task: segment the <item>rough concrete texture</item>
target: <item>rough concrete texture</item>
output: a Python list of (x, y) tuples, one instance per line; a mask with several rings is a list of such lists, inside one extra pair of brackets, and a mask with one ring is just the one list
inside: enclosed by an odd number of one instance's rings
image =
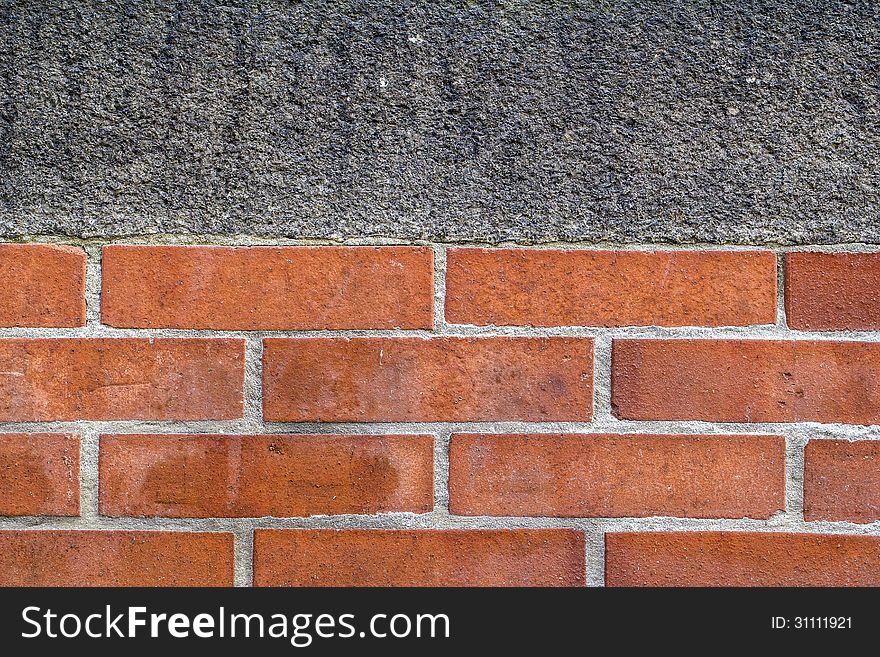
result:
[(81, 237), (153, 233), (240, 234), (329, 239), (374, 236), (411, 240), (801, 243), (880, 242), (880, 93), (880, 9), (868, 2), (765, 1), (477, 2), (344, 1), (94, 2), (0, 1), (0, 235), (60, 234)]

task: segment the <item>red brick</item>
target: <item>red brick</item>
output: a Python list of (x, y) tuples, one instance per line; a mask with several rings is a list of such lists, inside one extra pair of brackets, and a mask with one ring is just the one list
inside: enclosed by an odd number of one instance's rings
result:
[(729, 422), (789, 422), (806, 421), (872, 424), (880, 421), (880, 343), (794, 340), (616, 340), (613, 345), (612, 368), (612, 404), (617, 418), (637, 420), (699, 420)]
[(804, 495), (804, 516), (807, 521), (824, 520), (868, 523), (880, 520), (880, 442), (868, 440), (852, 442), (844, 440), (811, 440), (805, 447)]
[(79, 481), (80, 445), (78, 435), (69, 434), (36, 433), (2, 433), (0, 437), (0, 516), (48, 515), (55, 516), (79, 516)]
[(254, 586), (267, 586), (583, 586), (585, 582), (585, 540), (582, 533), (566, 529), (473, 530), (258, 530), (254, 537)]
[(450, 512), (465, 515), (583, 517), (629, 517), (662, 516), (712, 518), (767, 518), (785, 508), (785, 441), (779, 436), (578, 435), (529, 435), (463, 434), (453, 436), (450, 447), (449, 482)]
[(448, 338), (264, 339), (263, 383), (264, 387), (264, 418), (275, 421), (391, 421), (590, 420), (592, 407), (592, 339), (580, 338)]
[(802, 252), (787, 254), (785, 272), (785, 304), (788, 323), (790, 327), (803, 330), (871, 330), (880, 328), (880, 253), (829, 253)]
[(0, 586), (231, 586), (233, 582), (233, 535), (228, 533), (151, 532), (131, 531), (85, 531), (67, 530), (53, 531), (0, 531)]
[(0, 246), (0, 280), (4, 281), (0, 293), (0, 327), (77, 327), (85, 324), (85, 281), (86, 255), (82, 249), (68, 246), (42, 245), (5, 244)]
[(532, 249), (468, 249), (449, 249), (447, 257), (446, 318), (450, 323), (485, 325), (574, 326), (619, 326), (642, 325), (674, 326), (697, 325), (710, 326), (771, 324), (776, 322), (776, 258), (770, 251), (619, 251)]
[(235, 339), (7, 339), (0, 340), (0, 421), (53, 421), (147, 419), (156, 420), (227, 419), (241, 417), (243, 412), (243, 371), (244, 341)]
[(606, 585), (613, 586), (880, 586), (880, 537), (775, 533), (695, 532), (654, 532), (650, 533), (606, 533)]
[(265, 330), (282, 329), (346, 329), (431, 328), (433, 324), (433, 251), (425, 247), (259, 247), (151, 246), (105, 246), (103, 256), (102, 322), (122, 327)]
[(401, 512), (424, 513), (433, 509), (433, 438), (429, 436), (378, 436), (254, 435), (248, 436), (110, 435), (101, 437), (100, 458), (100, 513), (111, 516), (219, 517), (296, 516)]

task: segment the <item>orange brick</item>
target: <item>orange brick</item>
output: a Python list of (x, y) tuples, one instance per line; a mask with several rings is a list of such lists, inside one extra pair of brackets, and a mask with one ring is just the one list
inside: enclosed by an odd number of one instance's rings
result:
[(613, 586), (880, 586), (880, 537), (806, 534), (713, 532), (652, 532), (648, 533), (606, 533), (606, 585)]
[(871, 424), (880, 422), (880, 343), (792, 340), (614, 340), (612, 361), (612, 404), (617, 418), (636, 420), (700, 420), (726, 422), (792, 422), (805, 421)]
[(776, 321), (776, 258), (770, 251), (615, 251), (536, 249), (483, 249), (458, 248), (447, 251), (446, 318), (450, 323), (484, 325), (571, 326), (627, 326), (640, 325), (677, 326), (695, 325), (708, 326), (771, 324)]
[(156, 420), (227, 419), (241, 417), (243, 412), (244, 341), (228, 339), (134, 339), (124, 338), (69, 339), (0, 339), (0, 421), (53, 421), (147, 419)]
[(0, 516), (48, 515), (53, 516), (79, 516), (80, 484), (79, 480), (80, 448), (79, 436), (71, 434), (35, 433), (2, 433), (0, 437)]
[(110, 435), (101, 437), (100, 460), (100, 512), (107, 516), (223, 517), (296, 516), (401, 512), (424, 513), (433, 509), (433, 438), (429, 436), (380, 436), (254, 435), (248, 436)]
[(0, 291), (0, 327), (77, 327), (85, 324), (85, 281), (86, 255), (82, 249), (68, 246), (28, 244), (0, 244), (0, 279), (4, 283)]
[(0, 586), (231, 586), (233, 582), (233, 535), (229, 533), (213, 533), (61, 530), (57, 531), (0, 531)]
[(583, 338), (439, 338), (264, 339), (263, 383), (265, 419), (275, 421), (389, 421), (590, 420), (592, 407), (592, 340)]
[(714, 518), (767, 518), (785, 508), (785, 441), (777, 436), (565, 435), (529, 435), (463, 434), (453, 436), (450, 446), (449, 499), (451, 513), (466, 515), (584, 517), (631, 517), (660, 516)]
[(842, 440), (810, 440), (805, 449), (804, 496), (804, 516), (807, 521), (824, 520), (868, 523), (880, 520), (880, 442), (865, 440), (853, 442)]
[(828, 253), (800, 252), (787, 254), (785, 273), (785, 304), (788, 323), (792, 328), (804, 330), (872, 330), (880, 328), (880, 296), (877, 291), (880, 286), (880, 253)]
[(565, 529), (473, 530), (263, 530), (257, 529), (254, 538), (254, 586), (582, 586), (585, 582), (585, 540), (582, 533)]
[(102, 322), (114, 326), (124, 327), (264, 330), (285, 329), (346, 329), (431, 328), (433, 324), (433, 251), (425, 247), (238, 247), (113, 245), (103, 248)]

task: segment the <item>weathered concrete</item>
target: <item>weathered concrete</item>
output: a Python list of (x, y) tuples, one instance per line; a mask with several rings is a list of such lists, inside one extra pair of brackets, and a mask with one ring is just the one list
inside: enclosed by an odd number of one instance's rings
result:
[(797, 243), (880, 242), (880, 10), (870, 2), (765, 1), (469, 2), (229, 0), (225, 2), (0, 0), (0, 234), (7, 236), (59, 233), (81, 237), (150, 233), (245, 234), (327, 239), (373, 236), (430, 240)]

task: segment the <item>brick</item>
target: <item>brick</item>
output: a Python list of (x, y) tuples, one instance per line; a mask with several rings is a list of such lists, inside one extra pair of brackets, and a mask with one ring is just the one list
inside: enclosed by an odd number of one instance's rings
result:
[(622, 251), (519, 249), (461, 249), (448, 250), (445, 317), (450, 323), (482, 325), (573, 326), (631, 326), (635, 325), (680, 326), (733, 326), (774, 323), (776, 319), (776, 258), (771, 251)]
[(803, 330), (872, 330), (880, 328), (880, 253), (830, 253), (801, 252), (787, 254), (785, 272), (785, 306), (788, 325), (793, 328)]
[(267, 586), (583, 586), (585, 582), (585, 541), (583, 533), (566, 529), (477, 530), (259, 530), (254, 535), (254, 586)]
[(285, 517), (339, 514), (371, 514), (393, 512), (425, 513), (433, 509), (433, 438), (429, 436), (380, 436), (254, 435), (249, 436), (107, 435), (100, 437), (100, 513), (111, 516), (220, 517)]
[(617, 418), (636, 420), (699, 420), (729, 422), (786, 422), (809, 421), (832, 423), (872, 424), (880, 421), (880, 343), (794, 340), (616, 340), (613, 345), (612, 368), (612, 405)]
[(4, 285), (0, 289), (0, 327), (44, 327), (51, 328), (84, 326), (86, 317), (85, 296), (86, 255), (82, 249), (68, 246), (44, 245), (2, 244), (0, 248), (0, 278)]
[(844, 440), (810, 440), (805, 447), (804, 493), (804, 516), (807, 521), (822, 520), (868, 523), (880, 520), (880, 442), (868, 440), (851, 442)]
[(166, 327), (228, 330), (433, 328), (433, 251), (425, 247), (221, 247), (116, 245), (103, 248), (102, 322), (111, 326), (155, 328)]
[(446, 338), (264, 339), (263, 382), (265, 419), (275, 421), (477, 421), (508, 420), (537, 421), (590, 420), (592, 409), (592, 340), (587, 338)]
[(63, 530), (57, 531), (9, 530), (0, 532), (0, 586), (231, 586), (233, 582), (233, 535), (228, 533), (149, 532), (145, 531), (91, 531)]
[(0, 516), (27, 516), (32, 515), (79, 516), (79, 483), (80, 447), (79, 436), (72, 434), (34, 433), (1, 433), (0, 438)]
[(146, 419), (155, 420), (226, 419), (242, 417), (243, 411), (244, 340), (234, 339), (66, 339), (0, 339), (0, 421), (52, 421)]
[(785, 508), (785, 441), (777, 436), (575, 435), (531, 435), (459, 434), (452, 437), (449, 456), (449, 504), (451, 513), (463, 515), (582, 517), (630, 517), (663, 516), (707, 518), (767, 518)]
[(611, 586), (876, 586), (880, 583), (880, 537), (783, 533), (691, 532), (652, 532), (648, 533), (606, 533), (606, 585)]

